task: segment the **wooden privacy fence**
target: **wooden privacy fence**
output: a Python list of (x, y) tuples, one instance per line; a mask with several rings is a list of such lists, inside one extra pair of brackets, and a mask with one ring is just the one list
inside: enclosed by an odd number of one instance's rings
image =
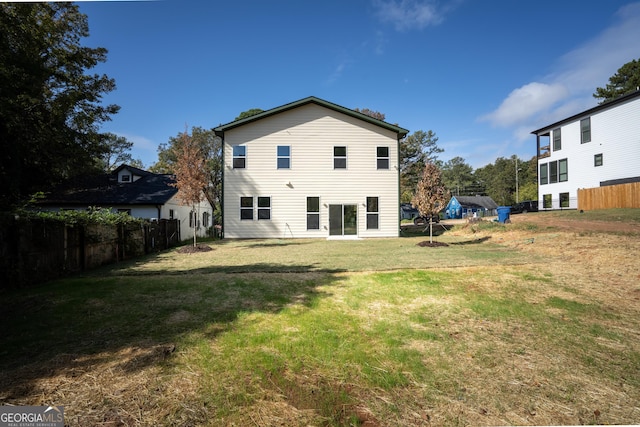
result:
[(46, 281), (69, 273), (86, 270), (175, 246), (180, 242), (178, 220), (164, 220), (123, 225), (101, 225), (95, 224), (70, 226), (56, 221), (30, 220), (19, 220), (9, 219), (0, 224), (0, 288), (13, 287)]
[(610, 208), (640, 208), (640, 183), (628, 183), (623, 184), (584, 189), (578, 189), (578, 209), (583, 210), (612, 209)]

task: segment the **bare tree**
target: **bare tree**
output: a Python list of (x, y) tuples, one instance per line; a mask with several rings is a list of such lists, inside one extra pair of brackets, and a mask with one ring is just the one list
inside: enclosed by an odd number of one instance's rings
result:
[(442, 181), (441, 171), (433, 162), (426, 162), (422, 175), (417, 185), (416, 192), (411, 202), (414, 207), (419, 211), (420, 215), (429, 218), (430, 239), (430, 243), (433, 243), (433, 216), (438, 214), (445, 206), (450, 196), (450, 192), (446, 188)]
[(174, 169), (174, 173), (176, 177), (176, 181), (173, 185), (178, 188), (178, 198), (181, 204), (191, 206), (193, 218), (193, 245), (196, 246), (196, 236), (199, 214), (199, 203), (205, 199), (205, 189), (208, 183), (208, 178), (204, 156), (199, 146), (186, 130), (181, 136), (182, 142), (176, 150), (176, 163)]

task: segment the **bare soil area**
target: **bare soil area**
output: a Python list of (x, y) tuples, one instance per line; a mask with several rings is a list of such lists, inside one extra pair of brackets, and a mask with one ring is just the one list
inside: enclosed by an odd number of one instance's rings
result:
[(582, 232), (628, 233), (635, 233), (640, 234), (640, 224), (619, 221), (603, 221), (581, 220), (550, 218), (536, 213), (528, 213), (524, 214), (510, 215), (511, 222), (515, 224), (522, 223), (530, 223), (535, 224), (541, 227), (547, 227), (556, 228), (567, 231)]

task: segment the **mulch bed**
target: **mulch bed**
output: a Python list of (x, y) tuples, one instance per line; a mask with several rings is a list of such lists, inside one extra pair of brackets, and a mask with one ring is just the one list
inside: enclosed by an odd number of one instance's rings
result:
[(435, 242), (423, 241), (416, 244), (421, 247), (444, 247), (449, 246), (449, 244), (442, 242)]
[(213, 250), (210, 246), (203, 244), (198, 244), (194, 245), (190, 245), (184, 246), (178, 249), (177, 252), (181, 253), (185, 253), (187, 254), (205, 252), (211, 251)]

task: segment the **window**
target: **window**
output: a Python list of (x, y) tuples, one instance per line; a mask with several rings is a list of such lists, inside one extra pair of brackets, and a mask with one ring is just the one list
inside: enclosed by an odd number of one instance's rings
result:
[(131, 175), (127, 174), (126, 175), (122, 175), (121, 178), (121, 182), (130, 182), (131, 180)]
[(558, 128), (553, 130), (553, 150), (556, 151), (561, 150), (561, 128)]
[(558, 167), (557, 161), (554, 161), (549, 163), (549, 183), (557, 183), (558, 181), (558, 170), (557, 165)]
[(347, 146), (334, 146), (334, 169), (346, 169), (347, 165)]
[(389, 148), (387, 147), (377, 147), (376, 151), (377, 153), (377, 169), (389, 169)]
[(209, 222), (210, 214), (207, 212), (203, 212), (202, 217), (202, 223), (204, 227), (209, 227)]
[(540, 185), (548, 184), (548, 164), (545, 163), (540, 165)]
[(544, 194), (543, 197), (543, 208), (548, 209), (548, 208), (552, 208), (552, 195), (550, 194)]
[(591, 141), (591, 134), (590, 117), (580, 121), (581, 135), (581, 143), (587, 143)]
[(366, 216), (367, 225), (367, 229), (379, 229), (379, 214), (378, 201), (378, 197), (367, 197), (366, 202), (367, 213)]
[(271, 197), (257, 197), (258, 211), (258, 220), (271, 220)]
[(290, 160), (291, 162), (290, 153), (290, 146), (277, 146), (277, 169), (290, 169)]
[(253, 197), (241, 197), (240, 202), (240, 220), (253, 220)]
[(171, 209), (169, 211), (169, 217), (170, 219), (174, 219), (174, 211), (175, 210)]
[(246, 168), (246, 146), (233, 146), (233, 168), (235, 169)]
[(603, 154), (601, 153), (599, 154), (594, 155), (594, 165), (595, 167), (602, 166), (603, 164)]
[(196, 212), (192, 210), (189, 214), (189, 227), (192, 228), (199, 228), (200, 225), (198, 220), (197, 219), (197, 214)]
[(558, 161), (558, 168), (559, 174), (558, 181), (560, 182), (564, 182), (568, 181), (568, 161), (567, 159), (563, 159)]
[(320, 197), (307, 197), (306, 209), (307, 213), (307, 230), (320, 230)]
[(560, 206), (562, 208), (568, 208), (569, 206), (569, 193), (561, 193), (559, 194)]

